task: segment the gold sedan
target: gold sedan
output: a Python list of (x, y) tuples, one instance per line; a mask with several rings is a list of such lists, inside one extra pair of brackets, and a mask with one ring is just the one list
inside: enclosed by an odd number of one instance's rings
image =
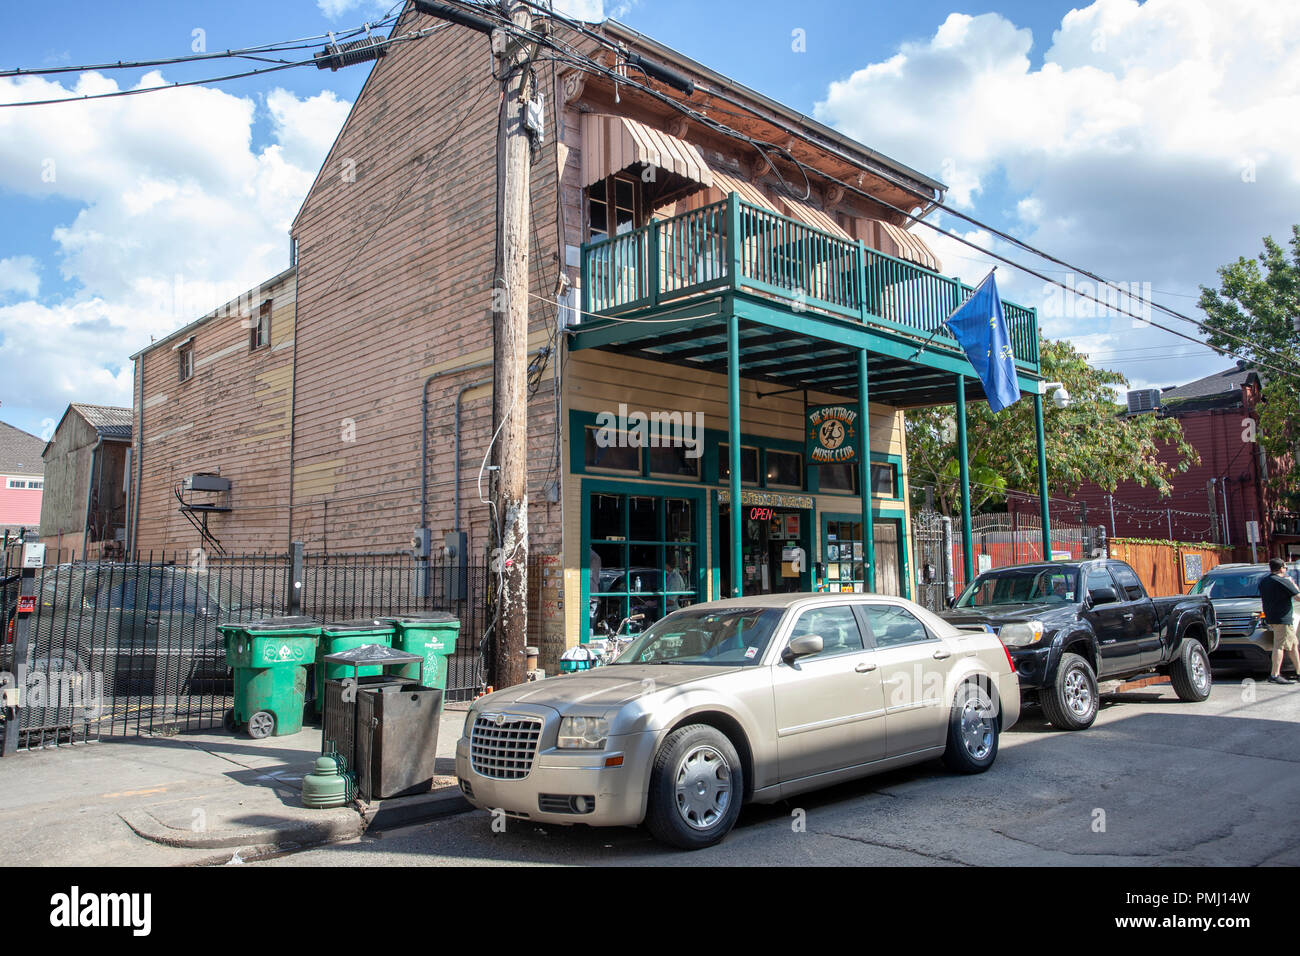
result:
[(474, 702), (457, 748), (457, 773), (463, 793), (475, 806), (519, 818), (548, 823), (646, 827), (664, 843), (690, 850), (712, 845), (729, 833), (746, 801), (768, 803), (844, 781), (936, 758), (958, 773), (983, 773), (996, 759), (999, 734), (1018, 720), (1021, 694), (1010, 658), (996, 635), (957, 629), (911, 601), (869, 594), (779, 594), (698, 604), (675, 612), (652, 625), (611, 665), (501, 690)]

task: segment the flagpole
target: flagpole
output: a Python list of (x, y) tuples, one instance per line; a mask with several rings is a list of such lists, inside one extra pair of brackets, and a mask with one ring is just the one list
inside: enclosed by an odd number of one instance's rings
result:
[[(920, 356), (931, 343), (937, 334), (939, 328), (943, 327), (946, 323), (964, 304), (964, 302), (959, 302), (946, 318), (938, 324), (924, 343), (909, 357), (909, 361), (913, 360)], [(977, 289), (987, 281), (989, 277), (993, 275), (997, 267), (995, 264), (987, 275), (973, 288)]]

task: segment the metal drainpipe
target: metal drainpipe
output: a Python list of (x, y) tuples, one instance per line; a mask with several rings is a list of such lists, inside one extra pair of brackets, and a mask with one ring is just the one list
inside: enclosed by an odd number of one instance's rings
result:
[(453, 476), (454, 492), (454, 532), (459, 533), (461, 529), (461, 458), (460, 451), (463, 396), (467, 391), (493, 382), (494, 378), (485, 378), (464, 386), (458, 391), (455, 406), (454, 459), (454, 472)]
[(136, 481), (132, 490), (131, 532), (125, 559), (130, 561), (130, 556), (137, 549), (138, 539), (138, 513), (140, 509), (140, 487), (142, 480), (142, 470), (144, 435), (145, 358), (141, 356), (139, 360), (139, 384), (140, 406), (137, 428), (138, 449), (136, 455)]
[[(83, 561), (85, 560), (88, 544), (88, 536), (91, 514), (91, 502), (95, 486), (95, 480), (94, 475), (96, 458), (103, 443), (103, 435), (98, 435), (95, 443), (91, 448), (90, 476), (88, 483), (85, 518), (83, 525)], [(102, 474), (102, 462), (101, 464), (101, 476)]]
[[(428, 388), (431, 383), (444, 376), (491, 367), (493, 364), (491, 360), (441, 370), (432, 374), (425, 380), (422, 388), (421, 411), (421, 486), (420, 529), (427, 527), (427, 442)], [(469, 388), (478, 387), (492, 380), (487, 380), (475, 383), (462, 389), (457, 397), (456, 412), (455, 484), (457, 505), (455, 530), (460, 531), (459, 508), (459, 480), (460, 462), (459, 451), (460, 417), (460, 397)], [(548, 347), (543, 345), (528, 354), (535, 357)]]

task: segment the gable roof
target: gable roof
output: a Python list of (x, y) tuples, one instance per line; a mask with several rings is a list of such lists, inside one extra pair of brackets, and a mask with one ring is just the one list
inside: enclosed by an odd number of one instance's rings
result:
[(0, 422), (0, 474), (24, 474), (43, 475), (44, 469), (42, 454), (45, 443), (42, 439), (7, 423)]
[[(1241, 389), (1253, 379), (1259, 380), (1259, 373), (1251, 368), (1243, 369), (1235, 367), (1207, 376), (1189, 383), (1163, 390), (1160, 397), (1161, 405), (1192, 400), (1209, 401), (1210, 404), (1235, 404), (1241, 402)], [(1212, 401), (1219, 398), (1223, 401)]]
[(127, 440), (131, 439), (132, 409), (121, 407), (96, 405), (81, 403), (74, 403), (69, 407), (76, 410), (105, 440)]

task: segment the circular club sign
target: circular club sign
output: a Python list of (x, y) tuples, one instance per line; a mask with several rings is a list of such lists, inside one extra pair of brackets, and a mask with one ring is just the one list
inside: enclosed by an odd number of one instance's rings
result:
[(842, 404), (809, 408), (807, 424), (807, 451), (809, 462), (816, 465), (850, 463), (857, 460), (857, 435), (859, 411), (857, 405)]

